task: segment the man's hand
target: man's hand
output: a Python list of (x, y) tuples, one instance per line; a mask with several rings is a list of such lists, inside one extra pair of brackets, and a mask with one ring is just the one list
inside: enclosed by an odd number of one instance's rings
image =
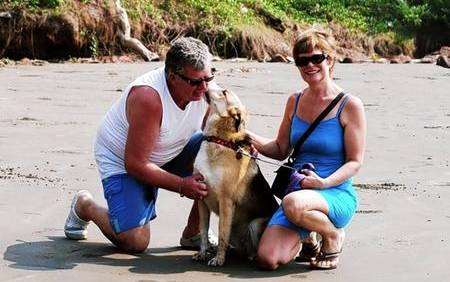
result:
[(201, 200), (208, 195), (208, 188), (204, 182), (203, 183), (204, 177), (200, 174), (194, 174), (194, 175), (187, 177), (183, 178), (183, 183), (182, 181), (180, 192), (181, 190), (181, 194), (191, 199), (197, 200)]

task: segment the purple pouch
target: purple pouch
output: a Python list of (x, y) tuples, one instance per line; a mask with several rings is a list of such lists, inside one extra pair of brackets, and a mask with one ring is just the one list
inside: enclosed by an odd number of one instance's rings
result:
[(315, 168), (313, 164), (309, 163), (304, 163), (299, 171), (295, 171), (291, 174), (289, 183), (286, 190), (286, 195), (292, 192), (297, 191), (301, 189), (301, 183), (306, 176), (306, 175), (300, 172), (301, 170), (305, 169), (315, 171)]

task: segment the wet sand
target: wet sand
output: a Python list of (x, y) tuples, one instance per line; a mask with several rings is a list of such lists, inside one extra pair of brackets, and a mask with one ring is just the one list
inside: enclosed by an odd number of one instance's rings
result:
[[(450, 257), (450, 145), (450, 71), (434, 65), (341, 64), (336, 66), (336, 80), (343, 88), (364, 100), (368, 122), (368, 135), (365, 162), (355, 181), (360, 198), (359, 210), (348, 230), (339, 269), (328, 271), (311, 271), (306, 264), (292, 263), (273, 272), (260, 271), (254, 264), (231, 257), (225, 267), (213, 268), (191, 261), (194, 252), (178, 249), (178, 241), (192, 201), (162, 190), (158, 202), (158, 216), (153, 222), (151, 243), (147, 252), (140, 255), (120, 254), (93, 225), (89, 227), (89, 239), (80, 243), (64, 239), (63, 226), (73, 193), (80, 189), (89, 189), (98, 201), (105, 204), (92, 152), (93, 139), (102, 116), (130, 81), (139, 75), (162, 64), (52, 64), (44, 66), (10, 66), (0, 69), (0, 231), (0, 251), (3, 255), (0, 266), (0, 280), (59, 281), (227, 281), (232, 280), (323, 281), (446, 281), (450, 274), (447, 261)], [(302, 87), (296, 69), (290, 64), (271, 64), (220, 62), (215, 64), (219, 71), (217, 81), (237, 93), (251, 112), (249, 128), (264, 136), (275, 136), (288, 94)], [(261, 163), (267, 179), (272, 180), (274, 167)]]

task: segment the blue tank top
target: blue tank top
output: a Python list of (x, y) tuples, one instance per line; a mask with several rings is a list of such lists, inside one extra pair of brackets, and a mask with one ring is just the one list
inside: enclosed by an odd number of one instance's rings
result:
[[(305, 141), (299, 151), (294, 164), (294, 168), (299, 168), (305, 163), (311, 163), (316, 167), (316, 172), (320, 177), (325, 178), (329, 176), (342, 166), (345, 162), (344, 130), (340, 122), (340, 115), (344, 106), (347, 102), (350, 96), (346, 95), (340, 105), (336, 114), (333, 118), (322, 120), (315, 129)], [(294, 112), (292, 119), (290, 134), (290, 143), (293, 147), (310, 125), (310, 124), (296, 115), (297, 109), (302, 92), (296, 98)], [(352, 177), (339, 185), (329, 188), (335, 188), (348, 190), (351, 194), (355, 193), (352, 183)]]

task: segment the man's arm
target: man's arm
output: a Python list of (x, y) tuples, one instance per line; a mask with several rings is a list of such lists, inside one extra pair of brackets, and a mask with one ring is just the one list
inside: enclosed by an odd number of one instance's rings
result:
[(166, 171), (160, 168), (155, 164), (150, 162), (148, 159), (154, 148), (157, 139), (159, 135), (162, 118), (162, 104), (159, 95), (153, 88), (146, 86), (140, 86), (131, 88), (127, 101), (127, 116), (129, 127), (125, 150), (125, 167), (127, 172), (135, 177), (148, 184), (182, 194), (192, 198), (206, 197), (207, 191), (206, 185), (197, 181), (202, 177), (196, 176), (182, 178)]

